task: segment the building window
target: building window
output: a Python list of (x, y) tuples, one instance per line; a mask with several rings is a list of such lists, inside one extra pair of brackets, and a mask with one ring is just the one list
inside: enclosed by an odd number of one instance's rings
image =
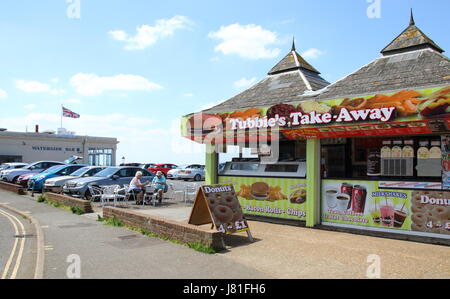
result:
[(101, 166), (113, 166), (113, 161), (112, 157), (113, 153), (113, 149), (96, 149), (90, 148), (89, 151), (89, 163), (90, 165)]

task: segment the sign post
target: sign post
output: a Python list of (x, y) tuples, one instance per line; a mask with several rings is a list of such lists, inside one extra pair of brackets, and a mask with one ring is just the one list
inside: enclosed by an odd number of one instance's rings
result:
[(198, 190), (192, 211), (189, 220), (188, 224), (199, 225), (212, 224), (212, 228), (216, 227), (218, 231), (228, 235), (240, 232), (246, 232), (250, 241), (253, 242), (253, 238), (250, 231), (247, 221), (244, 215), (240, 204), (235, 192), (233, 185), (229, 184), (223, 185), (203, 186)]

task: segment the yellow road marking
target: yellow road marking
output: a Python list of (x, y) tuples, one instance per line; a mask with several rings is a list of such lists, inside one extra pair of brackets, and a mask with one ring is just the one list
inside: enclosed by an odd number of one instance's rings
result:
[[(18, 218), (0, 209), (0, 214), (6, 217), (13, 225), (15, 230), (15, 235), (19, 235), (20, 233), (15, 221), (19, 224), (22, 234), (24, 237), (26, 232), (22, 222), (20, 222)], [(25, 242), (25, 237), (21, 238), (21, 242), (15, 265), (11, 274), (10, 279), (15, 279), (17, 275), (18, 269), (19, 269), (23, 254)], [(5, 268), (4, 272), (1, 279), (5, 279), (9, 271), (9, 269), (13, 261), (19, 240), (20, 239), (16, 238), (14, 244), (13, 249), (10, 256)]]

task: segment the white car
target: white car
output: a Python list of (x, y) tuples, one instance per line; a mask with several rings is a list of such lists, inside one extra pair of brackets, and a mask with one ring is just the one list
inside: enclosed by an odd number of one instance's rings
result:
[(179, 170), (178, 174), (177, 175), (179, 179), (182, 179), (186, 181), (191, 179), (195, 181), (200, 181), (205, 179), (205, 165), (194, 164), (190, 165), (183, 169)]
[(181, 165), (174, 169), (169, 170), (167, 174), (167, 178), (170, 179), (179, 179), (178, 174), (180, 170), (184, 169), (190, 165)]

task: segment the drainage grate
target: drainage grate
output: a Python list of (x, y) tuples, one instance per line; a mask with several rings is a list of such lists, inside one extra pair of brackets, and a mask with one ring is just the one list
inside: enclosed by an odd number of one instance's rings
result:
[(138, 235), (125, 235), (127, 236), (122, 236), (118, 237), (118, 239), (123, 240), (125, 240), (134, 239), (138, 237)]
[(80, 228), (84, 228), (96, 226), (95, 224), (85, 223), (75, 223), (77, 224), (65, 225), (61, 225), (57, 227), (61, 229)]
[(14, 238), (22, 239), (25, 238), (31, 238), (36, 236), (32, 234), (27, 234), (25, 235), (14, 235)]

